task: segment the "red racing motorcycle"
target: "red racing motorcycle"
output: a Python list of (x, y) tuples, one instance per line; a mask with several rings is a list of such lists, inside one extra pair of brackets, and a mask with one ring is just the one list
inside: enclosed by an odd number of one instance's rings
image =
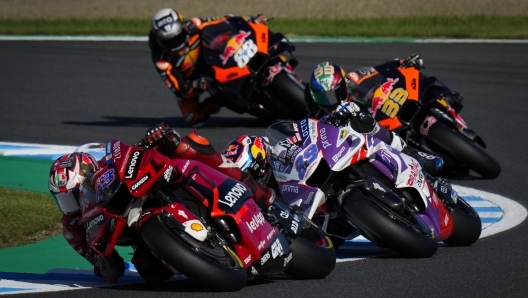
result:
[[(106, 144), (105, 164), (94, 176), (96, 195), (94, 201), (83, 202), (83, 220), (86, 228), (88, 245), (104, 258), (110, 256), (116, 245), (137, 245), (140, 241), (147, 246), (176, 273), (180, 273), (207, 288), (222, 291), (236, 291), (243, 287), (249, 277), (269, 275), (285, 271), (294, 277), (307, 278), (322, 278), (331, 272), (335, 264), (335, 253), (327, 235), (286, 205), (276, 203), (264, 214), (253, 199), (251, 191), (243, 184), (199, 162), (191, 160), (173, 160), (161, 154), (155, 149), (143, 149), (126, 145), (117, 139)], [(305, 263), (303, 268), (290, 268), (294, 261)], [(298, 237), (302, 232), (313, 238)], [(299, 270), (306, 269), (312, 270), (309, 275)], [(293, 256), (295, 246), (298, 252)]]

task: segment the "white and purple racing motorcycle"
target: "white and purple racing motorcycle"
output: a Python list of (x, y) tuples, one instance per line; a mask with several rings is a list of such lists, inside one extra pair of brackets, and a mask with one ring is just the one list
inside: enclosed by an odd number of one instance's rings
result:
[(315, 119), (304, 119), (298, 122), (278, 122), (267, 128), (266, 134), (272, 147), (272, 167), (275, 180), (284, 201), (292, 205), (297, 205), (304, 209), (306, 215), (322, 226), (331, 237), (336, 247), (344, 241), (362, 235), (378, 246), (393, 249), (409, 257), (430, 257), (436, 253), (439, 241), (455, 246), (471, 245), (479, 238), (481, 231), (480, 218), (474, 209), (468, 204), (444, 181), (423, 173), (417, 160), (400, 152), (378, 139), (357, 133), (349, 125), (338, 127), (320, 122)]

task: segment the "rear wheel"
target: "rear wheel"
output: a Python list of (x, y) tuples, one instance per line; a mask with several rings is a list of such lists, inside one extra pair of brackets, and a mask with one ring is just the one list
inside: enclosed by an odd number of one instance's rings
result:
[(469, 204), (459, 197), (455, 206), (451, 208), (450, 215), (452, 216), (454, 223), (454, 229), (452, 234), (449, 238), (444, 240), (443, 242), (451, 246), (469, 246), (476, 242), (480, 237), (482, 229), (482, 224), (478, 214)]
[(270, 85), (268, 85), (267, 90), (276, 102), (276, 106), (274, 110), (269, 110), (279, 119), (300, 120), (307, 117), (306, 103), (304, 97), (304, 85), (298, 81), (291, 75), (285, 72), (277, 73)]
[(361, 232), (364, 236), (372, 241), (378, 246), (391, 248), (410, 257), (423, 258), (430, 257), (436, 253), (438, 247), (437, 242), (433, 235), (422, 230), (416, 218), (409, 214), (401, 214), (387, 207), (377, 203), (357, 189), (350, 192), (344, 200), (342, 206), (346, 216)]
[(473, 170), (485, 178), (492, 179), (498, 177), (501, 171), (501, 166), (479, 146), (471, 142), (459, 133), (449, 128), (442, 123), (437, 122), (430, 127), (426, 140), (431, 148), (441, 154), (447, 155), (448, 156), (459, 163), (464, 165)]
[(293, 253), (293, 257), (291, 262), (285, 273), (297, 279), (320, 279), (330, 274), (334, 269), (336, 262), (336, 252), (330, 239), (319, 227), (307, 223), (310, 227), (302, 231), (301, 235), (294, 240), (290, 246)]
[(229, 248), (221, 244), (219, 240), (214, 235), (209, 237), (203, 242), (197, 241), (188, 234), (168, 228), (163, 222), (162, 216), (154, 216), (146, 220), (141, 229), (140, 235), (145, 242), (154, 252), (157, 256), (185, 275), (190, 279), (207, 288), (217, 291), (238, 291), (244, 286), (247, 280), (247, 272), (242, 263), (235, 253)]

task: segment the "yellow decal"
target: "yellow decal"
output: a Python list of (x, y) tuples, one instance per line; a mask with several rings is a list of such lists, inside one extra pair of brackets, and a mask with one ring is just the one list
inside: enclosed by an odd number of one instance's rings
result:
[(330, 75), (334, 74), (335, 70), (333, 65), (326, 65), (323, 67), (319, 67), (314, 70), (314, 76), (316, 79), (323, 75)]
[(191, 223), (191, 229), (195, 231), (201, 231), (203, 230), (203, 226), (201, 224), (197, 223), (193, 223), (192, 225)]
[(381, 110), (382, 112), (391, 118), (395, 117), (399, 111), (400, 107), (404, 104), (408, 97), (408, 92), (405, 90), (401, 88), (396, 88), (383, 103)]

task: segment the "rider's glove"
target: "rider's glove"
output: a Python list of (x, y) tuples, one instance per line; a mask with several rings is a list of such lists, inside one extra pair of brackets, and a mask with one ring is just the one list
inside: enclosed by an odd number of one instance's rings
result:
[(193, 81), (192, 84), (191, 83), (193, 89), (196, 89), (202, 91), (206, 91), (208, 88), (208, 82), (207, 78), (202, 76), (202, 77), (199, 78)]
[(360, 111), (360, 109), (358, 105), (352, 102), (347, 102), (340, 104), (336, 109), (334, 115), (341, 120), (346, 122), (348, 120), (353, 117), (356, 117), (358, 112)]
[(156, 148), (164, 155), (171, 156), (175, 151), (178, 147), (180, 143), (180, 137), (178, 133), (173, 130), (170, 126), (163, 122), (147, 130), (145, 137), (146, 141), (152, 146)]
[(249, 17), (249, 21), (254, 23), (257, 24), (262, 23), (267, 24), (268, 19), (267, 18), (265, 14), (256, 14)]
[(135, 147), (145, 150), (150, 148), (150, 144), (146, 139), (142, 139), (140, 140), (133, 145)]
[(423, 60), (418, 54), (414, 54), (406, 58), (407, 59), (400, 60), (400, 66), (403, 68), (413, 67), (419, 70), (422, 68), (424, 68), (424, 64)]

